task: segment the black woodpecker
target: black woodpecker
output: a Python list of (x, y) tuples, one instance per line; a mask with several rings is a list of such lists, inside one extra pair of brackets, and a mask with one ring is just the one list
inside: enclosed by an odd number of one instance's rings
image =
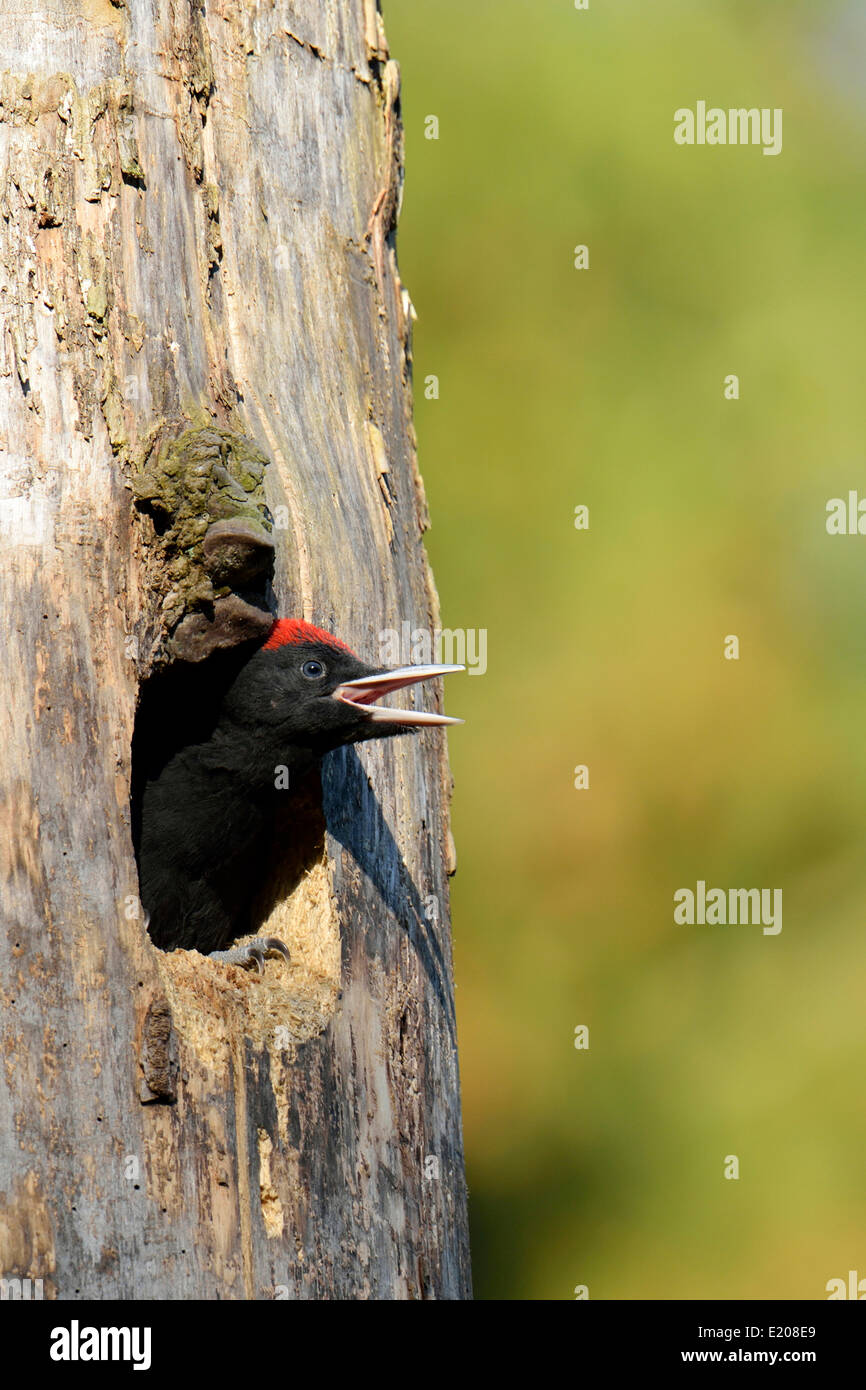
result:
[(392, 670), (367, 666), (338, 638), (304, 621), (277, 619), (264, 643), (231, 680), (216, 710), (215, 721), (204, 737), (181, 748), (145, 782), (141, 801), (138, 846), (140, 894), (152, 940), (160, 949), (193, 949), (222, 960), (262, 970), (265, 955), (278, 952), (289, 958), (286, 946), (274, 937), (258, 937), (246, 946), (227, 949), (235, 938), (247, 932), (250, 899), (255, 888), (256, 849), (268, 839), (277, 804), (298, 784), (326, 753), (346, 744), (463, 722), (437, 713), (376, 706), (379, 698), (426, 679), (465, 668), (451, 665), (410, 666)]

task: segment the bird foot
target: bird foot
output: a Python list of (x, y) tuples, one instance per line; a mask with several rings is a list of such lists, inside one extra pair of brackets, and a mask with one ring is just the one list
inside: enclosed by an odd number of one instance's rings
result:
[(229, 964), (238, 965), (246, 969), (255, 968), (260, 977), (263, 973), (265, 956), (281, 954), (287, 962), (291, 959), (289, 950), (280, 939), (272, 937), (257, 937), (247, 943), (224, 951), (216, 951), (209, 953), (209, 958)]

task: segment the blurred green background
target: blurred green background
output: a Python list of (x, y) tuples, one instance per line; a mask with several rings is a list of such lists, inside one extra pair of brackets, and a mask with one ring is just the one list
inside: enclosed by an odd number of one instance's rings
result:
[[(459, 868), (453, 898), (457, 991), (476, 1296), (569, 1299), (585, 1283), (592, 1298), (825, 1298), (828, 1279), (866, 1272), (866, 1147), (864, 985), (866, 981), (866, 537), (829, 537), (825, 503), (866, 485), (864, 461), (866, 217), (866, 14), (834, 0), (596, 0), (582, 13), (568, 0), (385, 0), (384, 15), (392, 52), (402, 65), (408, 177), (399, 236), (400, 269), (420, 315), (415, 334), (416, 421), (433, 525), (428, 541), (447, 625), (488, 629), (489, 672), (449, 688), (450, 708), (469, 722), (450, 737)], [(784, 108), (784, 150), (774, 159), (755, 148), (681, 148), (673, 143), (673, 111), (703, 99), (710, 105)], [(672, 893), (702, 878), (711, 886), (783, 888), (784, 928), (675, 926)], [(741, 400), (723, 399), (726, 374), (740, 375)], [(576, 244), (589, 244), (590, 270), (572, 268)], [(740, 661), (722, 659), (728, 633), (740, 637)], [(589, 765), (590, 790), (573, 789), (573, 768)], [(573, 529), (578, 503), (590, 506), (590, 530)], [(589, 1051), (572, 1046), (577, 1024), (590, 1026)], [(724, 1180), (726, 1154), (740, 1158), (740, 1180)], [(440, 399), (425, 400), (424, 378), (439, 376)], [(424, 139), (428, 114), (440, 119), (439, 141)]]

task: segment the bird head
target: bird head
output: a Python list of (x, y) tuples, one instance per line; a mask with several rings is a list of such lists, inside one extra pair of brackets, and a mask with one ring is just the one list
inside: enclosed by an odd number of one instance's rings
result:
[(407, 733), (419, 728), (457, 724), (464, 721), (434, 712), (381, 706), (375, 701), (424, 680), (465, 669), (458, 665), (419, 665), (390, 669), (366, 665), (347, 645), (328, 632), (300, 620), (277, 619), (263, 645), (246, 664), (230, 689), (223, 709), (237, 723), (270, 726), (279, 739), (322, 753), (346, 744)]

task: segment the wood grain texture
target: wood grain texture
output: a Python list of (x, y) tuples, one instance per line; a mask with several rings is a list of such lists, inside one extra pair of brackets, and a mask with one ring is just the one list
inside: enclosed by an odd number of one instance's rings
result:
[(382, 629), (437, 627), (437, 603), (420, 538), (427, 519), (411, 423), (410, 304), (398, 276), (393, 240), (403, 174), (398, 77), (373, 0), (4, 0), (0, 55), (0, 606), (5, 662), (0, 727), (0, 877), (4, 926), (0, 946), (0, 1276), (40, 1279), (53, 1298), (468, 1298), (470, 1291), (447, 889), (449, 768), (441, 730), (339, 753), (326, 760), (303, 847), (288, 845), (267, 886), (270, 924), (293, 948), (292, 966), (270, 961), (264, 982), (183, 951), (166, 957), (151, 946), (140, 914), (129, 818), (130, 748), (138, 690), (166, 641), (165, 619), (150, 569), (154, 524), (134, 507), (131, 479), (154, 434), (213, 423), (252, 439), (267, 457), (266, 500), (277, 521), (275, 593), (280, 613), (312, 619), (375, 661)]

